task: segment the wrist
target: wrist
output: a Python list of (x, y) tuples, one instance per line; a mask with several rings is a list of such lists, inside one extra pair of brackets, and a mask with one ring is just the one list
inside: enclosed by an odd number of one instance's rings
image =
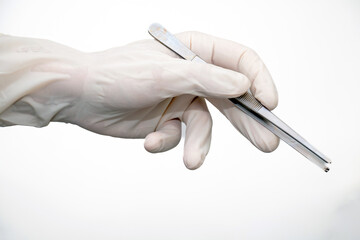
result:
[(88, 59), (88, 54), (80, 52), (62, 45), (47, 40), (23, 38), (7, 36), (0, 37), (0, 45), (5, 47), (0, 49), (0, 59), (1, 63), (0, 71), (6, 74), (0, 75), (0, 126), (20, 125), (24, 125), (40, 127), (45, 126), (51, 121), (66, 121), (69, 109), (77, 102), (80, 95), (81, 95), (83, 82), (87, 74)]
[(65, 77), (48, 85), (48, 89), (43, 89), (44, 92), (51, 97), (47, 98), (48, 106), (53, 109), (53, 116), (50, 120), (56, 122), (61, 122), (72, 123), (76, 117), (77, 113), (81, 107), (84, 91), (84, 86), (89, 74), (89, 68), (92, 62), (91, 58), (91, 54), (85, 53), (81, 53), (75, 58), (70, 61), (64, 59), (58, 63), (56, 65), (53, 70), (54, 73), (59, 74)]

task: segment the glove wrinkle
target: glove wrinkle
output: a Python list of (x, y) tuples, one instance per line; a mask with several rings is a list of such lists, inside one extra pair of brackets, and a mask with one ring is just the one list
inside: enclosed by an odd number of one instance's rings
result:
[(227, 98), (240, 96), (250, 89), (258, 100), (271, 110), (277, 106), (277, 91), (267, 68), (254, 51), (238, 43), (198, 32), (186, 32), (176, 35), (200, 57), (212, 64), (204, 64), (185, 61), (155, 40), (145, 40), (95, 53), (85, 53), (47, 40), (0, 35), (0, 126), (23, 125), (40, 127), (48, 125), (50, 121), (71, 123), (98, 134), (124, 138), (145, 138), (144, 147), (149, 152), (160, 152), (169, 150), (179, 143), (181, 136), (181, 122), (186, 123), (186, 129), (183, 160), (187, 168), (195, 169), (201, 166), (210, 148), (212, 125), (212, 119), (205, 102), (205, 98), (227, 117), (234, 127), (259, 149), (266, 152), (272, 151), (277, 147), (279, 139), (263, 127), (235, 107)]

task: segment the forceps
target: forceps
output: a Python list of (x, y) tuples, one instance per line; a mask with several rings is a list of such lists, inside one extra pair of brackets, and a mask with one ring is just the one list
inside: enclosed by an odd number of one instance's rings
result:
[[(328, 172), (329, 168), (327, 164), (331, 164), (331, 160), (324, 155), (307, 142), (306, 140), (293, 130), (264, 106), (248, 91), (241, 96), (234, 98), (228, 98), (235, 106), (262, 125), (307, 158), (326, 172)], [(158, 23), (154, 23), (149, 27), (148, 31), (150, 35), (181, 57), (186, 60), (196, 62), (207, 63), (189, 49), (173, 35)]]

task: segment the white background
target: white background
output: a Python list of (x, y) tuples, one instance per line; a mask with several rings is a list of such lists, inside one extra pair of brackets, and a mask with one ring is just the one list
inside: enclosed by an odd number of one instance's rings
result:
[(360, 106), (360, 0), (331, 1), (113, 1), (107, 0), (97, 1), (75, 0), (50, 1), (0, 0), (0, 33), (49, 39), (85, 51), (99, 51), (149, 37), (147, 29), (152, 22), (160, 22), (172, 32), (196, 30), (240, 42), (256, 50), (268, 67), (277, 85), (280, 99), (276, 114), (333, 160), (330, 172), (325, 173), (283, 142), (274, 153), (266, 154), (258, 151), (238, 133), (215, 108), (210, 108), (214, 121), (212, 147), (204, 164), (199, 170), (189, 171), (182, 164), (183, 140), (176, 149), (165, 153), (152, 155), (143, 149), (143, 140), (119, 139), (98, 135), (69, 124), (53, 123), (44, 128), (12, 127), (0, 129), (0, 240), (55, 239), (318, 239), (360, 239)]

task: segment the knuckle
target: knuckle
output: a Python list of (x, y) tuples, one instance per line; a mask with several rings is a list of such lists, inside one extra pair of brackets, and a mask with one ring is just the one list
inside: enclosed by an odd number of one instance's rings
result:
[(193, 41), (197, 41), (197, 39), (201, 39), (203, 37), (208, 35), (198, 31), (185, 31), (187, 32), (183, 32), (176, 34), (175, 34), (178, 39), (185, 44), (188, 48), (192, 49)]
[(264, 68), (265, 67), (258, 54), (252, 49), (247, 47), (242, 51), (244, 52), (240, 53), (237, 65), (237, 69), (241, 72), (248, 74), (251, 79), (255, 79), (256, 77)]
[(246, 47), (243, 52), (242, 57), (244, 61), (249, 61), (251, 62), (259, 60), (259, 57), (255, 50), (251, 49), (253, 48)]

